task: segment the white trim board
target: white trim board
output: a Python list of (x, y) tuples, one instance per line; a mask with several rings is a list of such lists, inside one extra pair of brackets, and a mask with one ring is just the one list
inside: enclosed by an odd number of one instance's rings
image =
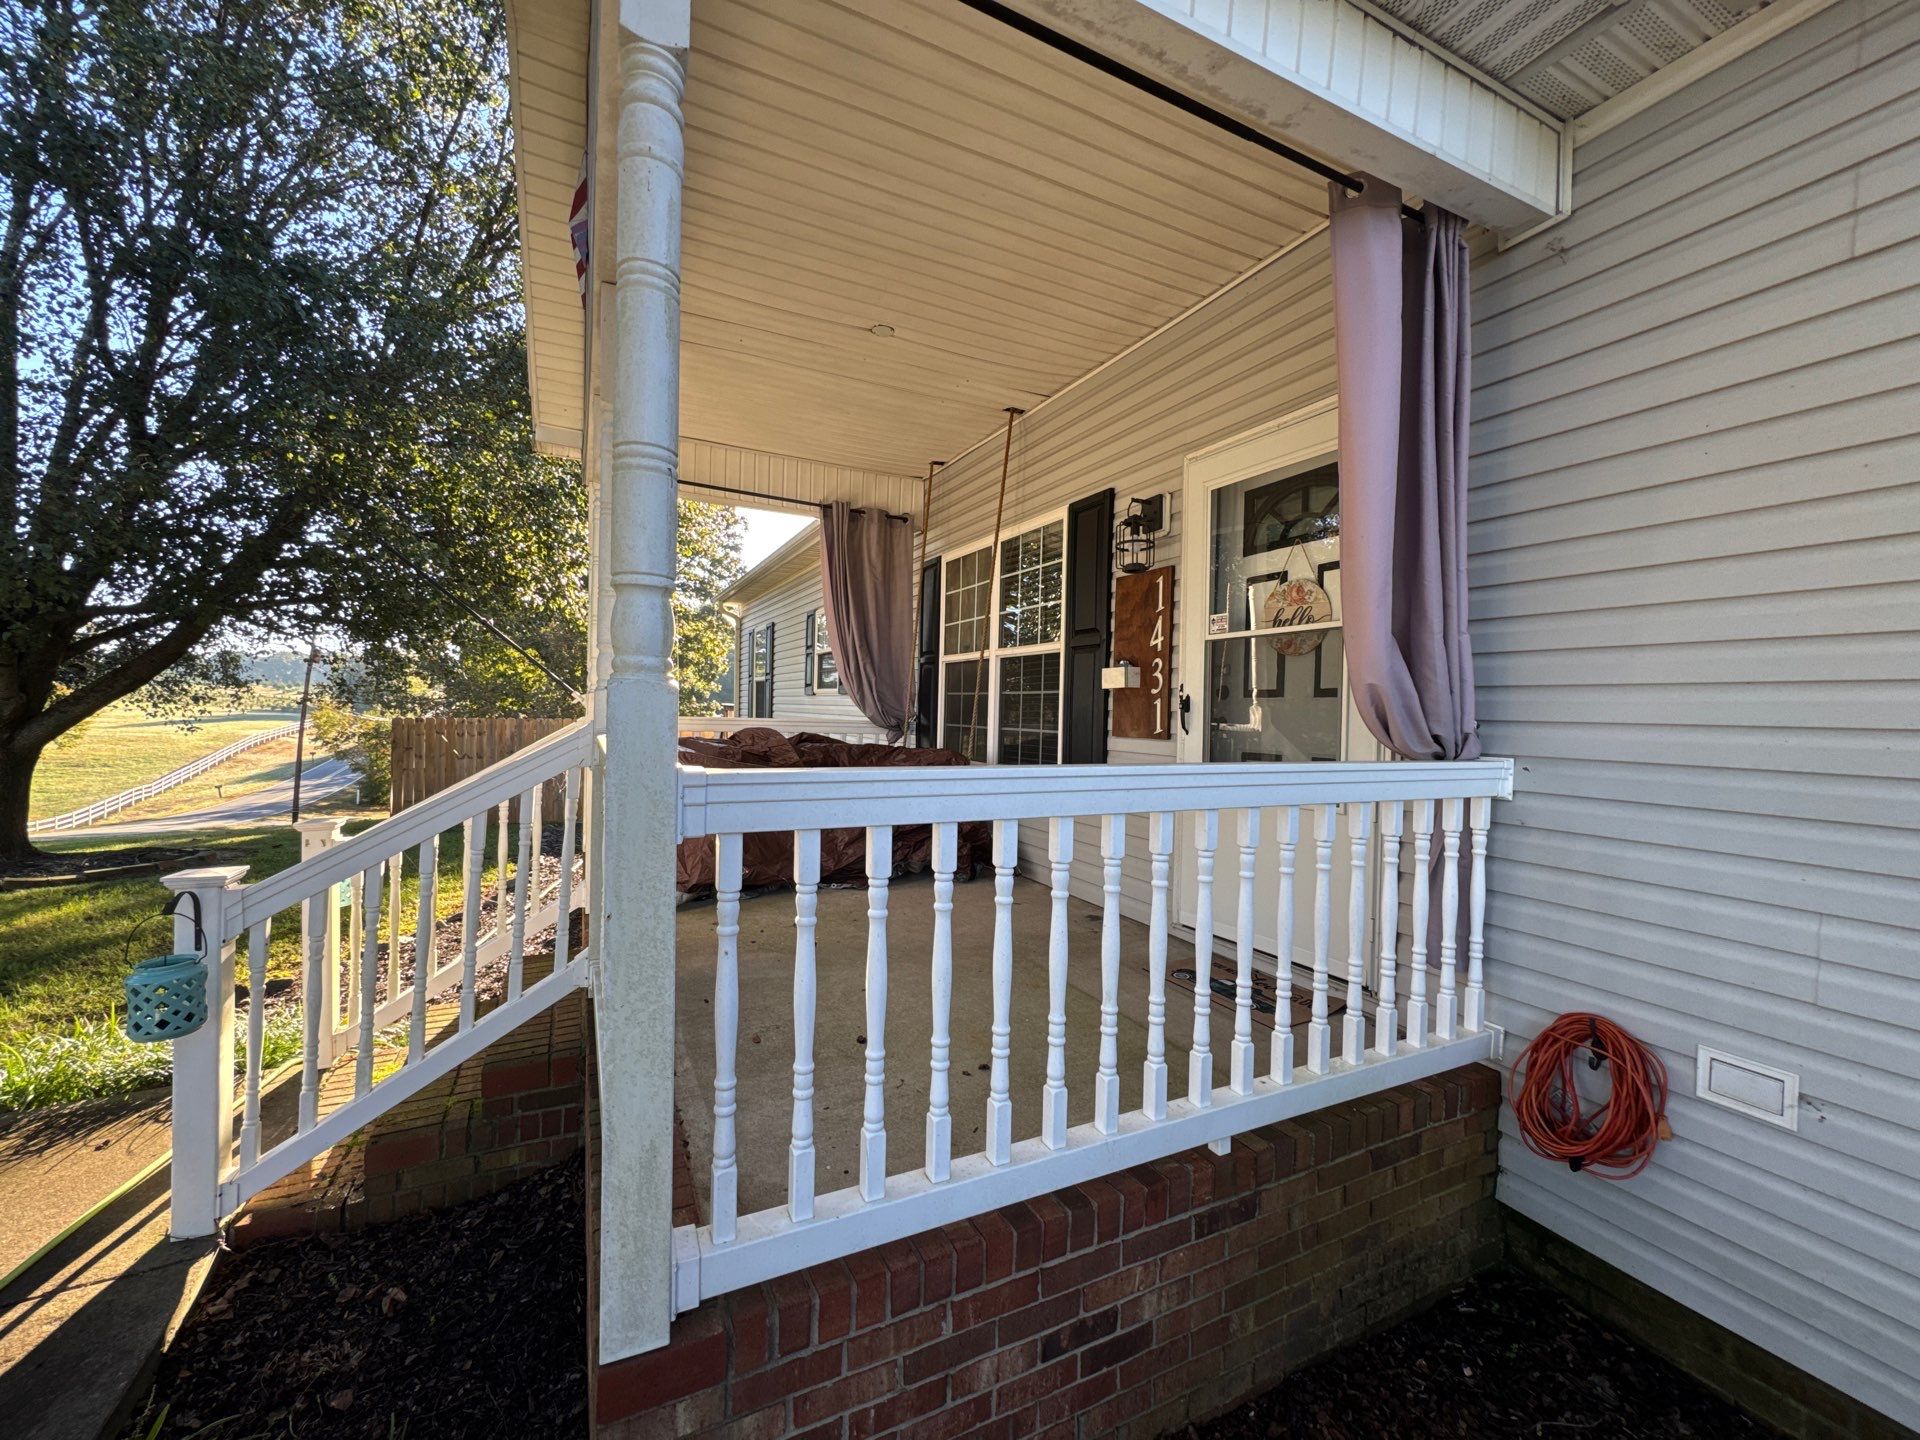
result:
[(1560, 160), (1566, 126), (1496, 88), (1431, 41), (1417, 41), (1350, 0), (1240, 0), (1231, 7), (1192, 0), (1012, 0), (1011, 8), (1237, 120), (1323, 157), (1345, 170), (1371, 173), (1493, 229), (1517, 229), (1537, 222), (1566, 205)]

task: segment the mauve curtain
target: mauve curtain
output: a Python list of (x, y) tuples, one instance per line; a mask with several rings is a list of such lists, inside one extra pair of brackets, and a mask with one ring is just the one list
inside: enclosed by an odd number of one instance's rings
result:
[(841, 501), (823, 507), (820, 540), (824, 606), (829, 636), (843, 690), (869, 720), (896, 740), (905, 732), (909, 692), (913, 684), (912, 521), (887, 514), (878, 509), (856, 509)]
[(1370, 731), (1391, 751), (1409, 759), (1470, 759), (1480, 754), (1466, 608), (1466, 498), (1470, 334), (1468, 261), (1461, 218), (1427, 205), (1423, 225), (1402, 217), (1399, 190), (1365, 176), (1359, 195), (1330, 185), (1330, 231), (1339, 406), (1343, 626), (1349, 683), (1356, 707)]

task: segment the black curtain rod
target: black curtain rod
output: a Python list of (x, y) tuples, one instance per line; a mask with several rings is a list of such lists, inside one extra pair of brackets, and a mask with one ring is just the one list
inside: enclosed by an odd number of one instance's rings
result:
[[(1360, 179), (1262, 132), (1218, 110), (994, 0), (958, 0), (963, 5), (1200, 120), (1278, 156), (1307, 171), (1357, 194), (1365, 188)], [(1418, 221), (1424, 219), (1419, 211), (1402, 204), (1402, 215)]]
[[(758, 499), (787, 506), (804, 505), (814, 509), (826, 508), (813, 502), (799, 501), (791, 497), (698, 481), (686, 481), (687, 485), (693, 489), (729, 495), (745, 499)], [(899, 515), (883, 510), (882, 514), (891, 520), (909, 522), (914, 518), (909, 514)], [(854, 507), (857, 513), (865, 513), (867, 507)]]

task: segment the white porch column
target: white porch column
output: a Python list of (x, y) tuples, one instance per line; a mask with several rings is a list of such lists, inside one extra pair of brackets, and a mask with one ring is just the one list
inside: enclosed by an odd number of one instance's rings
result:
[(673, 1311), (671, 1285), (672, 1127), (674, 1060), (674, 845), (677, 832), (676, 688), (670, 673), (679, 385), (681, 196), (684, 162), (682, 98), (690, 27), (688, 0), (621, 0), (615, 327), (608, 343), (612, 388), (603, 531), (611, 568), (610, 669), (605, 696), (605, 786), (601, 798), (600, 907), (595, 917), (602, 1134), (600, 1359), (616, 1360), (666, 1343)]
[[(605, 738), (605, 696), (611, 669), (610, 614), (612, 591), (607, 543), (607, 525), (610, 464), (611, 405), (594, 397), (587, 417), (582, 467), (588, 495), (589, 605), (585, 710), (595, 736)], [(591, 918), (602, 913), (602, 893), (599, 857), (604, 853), (604, 779), (591, 764), (582, 771), (581, 821), (583, 833), (585, 913)], [(617, 335), (612, 297), (601, 306), (603, 333)], [(589, 932), (589, 976), (595, 972), (601, 951)]]

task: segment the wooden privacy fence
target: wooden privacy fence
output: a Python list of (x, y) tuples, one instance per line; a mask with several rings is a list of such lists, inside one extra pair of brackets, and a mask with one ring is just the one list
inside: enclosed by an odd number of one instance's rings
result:
[[(391, 784), (390, 813), (397, 814), (534, 744), (575, 721), (566, 718), (460, 717), (395, 717), (391, 723)], [(559, 823), (563, 798), (554, 786), (543, 793), (542, 822)]]

